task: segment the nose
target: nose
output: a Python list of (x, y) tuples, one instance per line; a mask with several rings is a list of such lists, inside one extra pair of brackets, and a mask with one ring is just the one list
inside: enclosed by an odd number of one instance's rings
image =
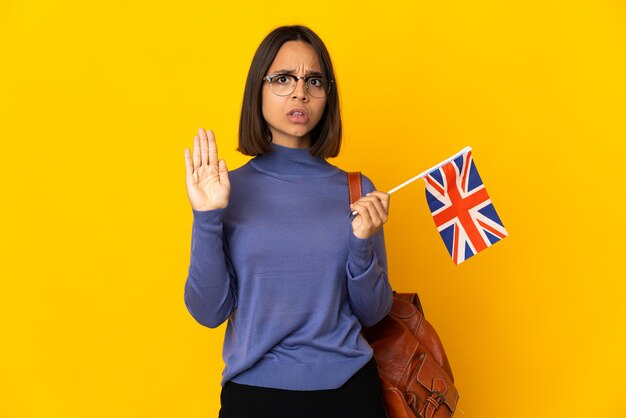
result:
[(304, 100), (308, 100), (308, 92), (306, 88), (306, 84), (304, 79), (300, 79), (296, 81), (296, 87), (293, 93), (293, 98), (301, 97)]

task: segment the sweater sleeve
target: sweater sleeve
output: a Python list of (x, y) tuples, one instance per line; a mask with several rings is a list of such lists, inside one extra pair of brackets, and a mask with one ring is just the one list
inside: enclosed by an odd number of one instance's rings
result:
[(192, 209), (193, 213), (191, 252), (188, 274), (184, 290), (184, 299), (187, 309), (197, 322), (205, 326), (214, 328), (223, 323), (237, 306), (236, 293), (236, 276), (228, 252), (228, 248), (223, 238), (223, 226), (222, 221), (225, 209), (198, 211)]
[[(348, 260), (346, 268), (348, 279), (348, 293), (351, 308), (364, 327), (373, 325), (382, 319), (391, 309), (393, 293), (388, 278), (386, 252), (383, 226), (379, 231), (371, 237), (364, 239), (358, 238), (351, 232), (349, 244)], [(363, 184), (364, 194), (374, 190), (374, 185), (363, 175)]]

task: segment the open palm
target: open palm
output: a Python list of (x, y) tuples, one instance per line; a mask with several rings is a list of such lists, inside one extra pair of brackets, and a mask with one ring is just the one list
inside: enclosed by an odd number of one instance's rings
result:
[(190, 154), (189, 149), (185, 148), (186, 180), (187, 192), (192, 208), (200, 211), (218, 209), (227, 207), (230, 193), (230, 184), (228, 176), (228, 172), (225, 161), (218, 158), (216, 141), (212, 130), (206, 131), (200, 127), (198, 135), (194, 137), (193, 158)]

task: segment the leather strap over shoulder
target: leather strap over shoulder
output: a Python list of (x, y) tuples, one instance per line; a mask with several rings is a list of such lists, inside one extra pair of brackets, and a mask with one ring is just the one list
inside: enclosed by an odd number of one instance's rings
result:
[(348, 172), (348, 185), (350, 201), (351, 204), (355, 202), (360, 199), (362, 195), (362, 191), (361, 172)]

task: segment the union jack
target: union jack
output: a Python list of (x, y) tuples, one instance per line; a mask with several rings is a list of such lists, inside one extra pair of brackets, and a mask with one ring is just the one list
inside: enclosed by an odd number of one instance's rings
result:
[(423, 177), (426, 184), (426, 198), (436, 226), (455, 264), (459, 264), (484, 249), (499, 241), (508, 235), (489, 197), (475, 165), (471, 151), (465, 153)]

